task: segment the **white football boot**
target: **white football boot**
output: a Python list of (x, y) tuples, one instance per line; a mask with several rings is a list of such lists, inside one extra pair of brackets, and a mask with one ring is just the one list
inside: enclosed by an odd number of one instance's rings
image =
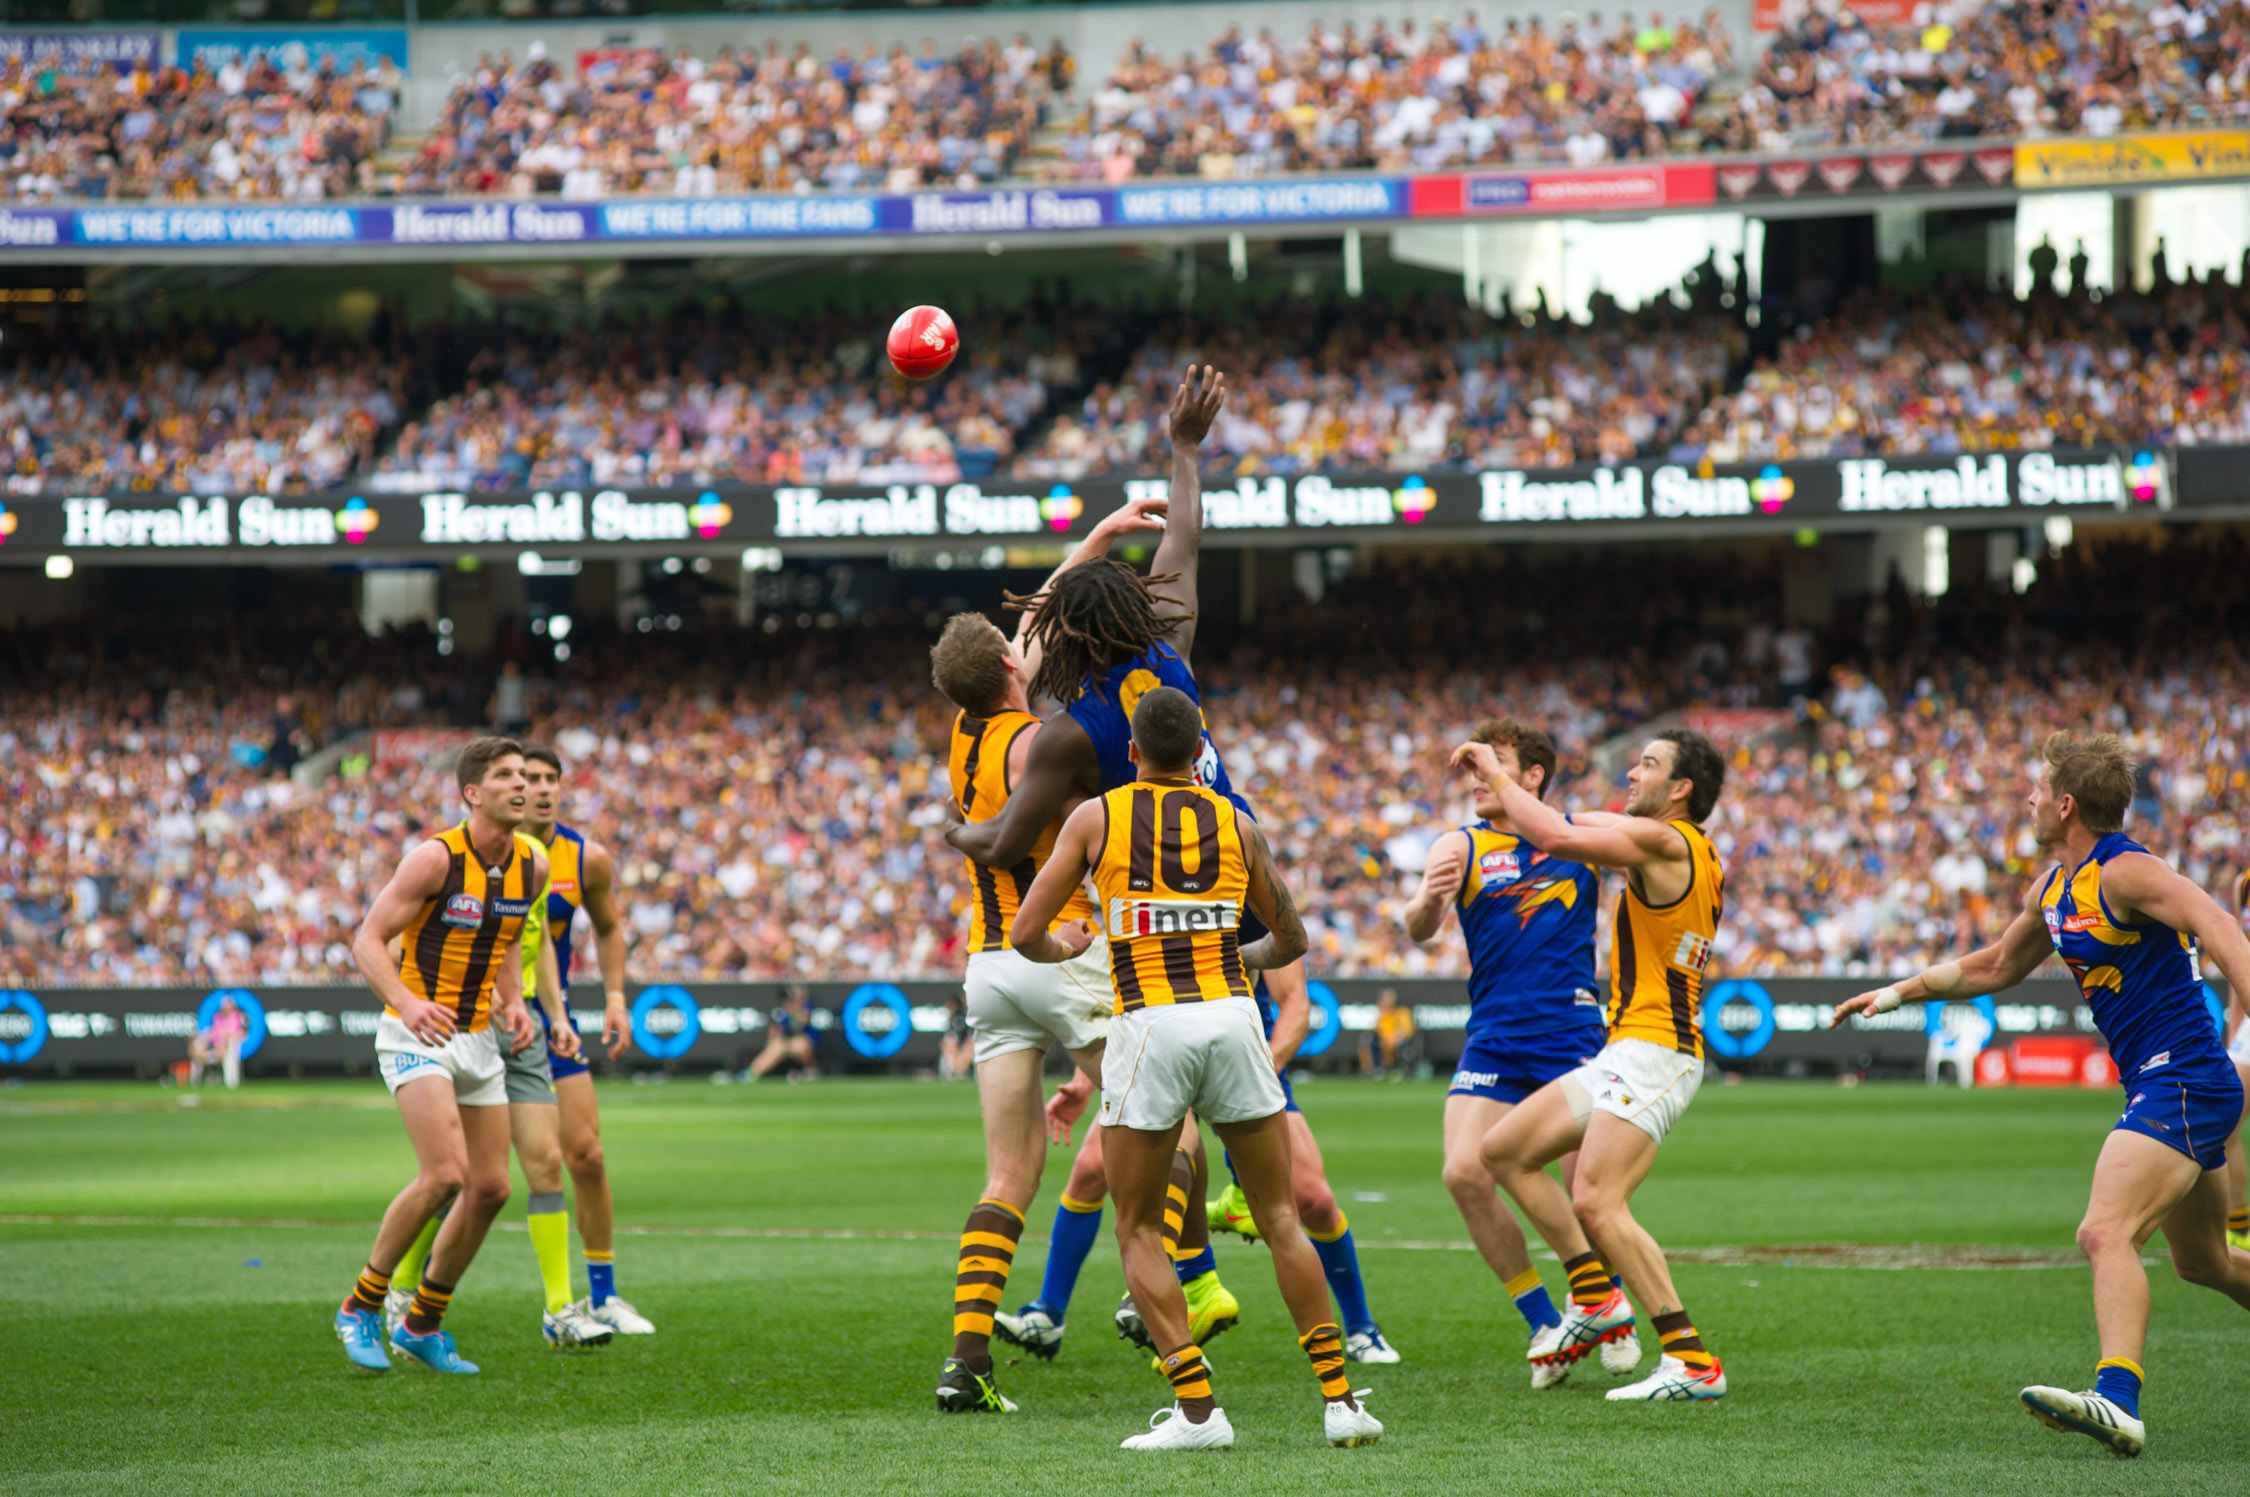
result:
[(2054, 1387), (2033, 1386), (2024, 1388), (2019, 1398), (2030, 1415), (2052, 1429), (2085, 1434), (2097, 1440), (2121, 1458), (2136, 1458), (2145, 1447), (2145, 1425), (2111, 1400), (2093, 1391), (2073, 1392)]
[(592, 1319), (610, 1328), (619, 1335), (651, 1335), (655, 1330), (653, 1323), (639, 1313), (632, 1304), (613, 1294), (599, 1306), (591, 1306), (588, 1301), (580, 1301), (578, 1307), (586, 1311)]
[(606, 1345), (612, 1340), (615, 1333), (611, 1327), (592, 1318), (578, 1304), (567, 1304), (560, 1310), (544, 1313), (542, 1324), (543, 1335), (549, 1345), (557, 1349), (571, 1349)]
[(1149, 1430), (1121, 1441), (1121, 1448), (1135, 1450), (1190, 1450), (1231, 1448), (1234, 1442), (1234, 1432), (1223, 1410), (1216, 1407), (1202, 1424), (1193, 1423), (1175, 1406), (1156, 1411), (1151, 1417)]
[(1723, 1370), (1715, 1358), (1711, 1367), (1703, 1372), (1692, 1372), (1676, 1357), (1663, 1355), (1654, 1373), (1638, 1382), (1610, 1390), (1605, 1394), (1607, 1401), (1698, 1401), (1719, 1399), (1727, 1394), (1727, 1386)]
[(1345, 1339), (1345, 1354), (1348, 1362), (1374, 1364), (1395, 1364), (1401, 1361), (1400, 1354), (1386, 1342), (1379, 1327), (1370, 1325), (1365, 1328), (1351, 1332)]
[(1329, 1444), (1338, 1447), (1354, 1447), (1375, 1443), (1384, 1432), (1384, 1425), (1366, 1409), (1364, 1402), (1370, 1390), (1354, 1390), (1352, 1404), (1338, 1400), (1326, 1402), (1324, 1409), (1324, 1432)]
[(1629, 1321), (1604, 1333), (1597, 1345), (1599, 1360), (1605, 1372), (1614, 1377), (1628, 1376), (1637, 1370), (1641, 1357), (1641, 1348), (1634, 1325)]
[(994, 1314), (995, 1331), (1000, 1339), (1045, 1360), (1052, 1360), (1058, 1355), (1066, 1327), (1055, 1321), (1044, 1307), (1029, 1303), (1015, 1312), (999, 1311)]

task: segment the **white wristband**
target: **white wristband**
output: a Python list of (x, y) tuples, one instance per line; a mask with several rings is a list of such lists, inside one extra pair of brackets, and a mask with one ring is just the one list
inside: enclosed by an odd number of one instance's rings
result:
[(1867, 1011), (1872, 1014), (1881, 1014), (1890, 1012), (1899, 1008), (1903, 1001), (1903, 996), (1896, 985), (1887, 985), (1874, 993), (1872, 1001)]

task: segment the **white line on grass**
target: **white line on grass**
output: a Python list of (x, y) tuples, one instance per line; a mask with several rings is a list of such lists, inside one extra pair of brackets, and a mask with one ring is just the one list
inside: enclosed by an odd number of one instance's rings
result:
[[(1670, 1261), (1704, 1266), (2009, 1271), (2077, 1268), (2084, 1260), (2074, 1249), (1941, 1244), (1812, 1243), (1781, 1245), (1724, 1245), (1666, 1248)], [(0, 1214), (0, 1225), (252, 1229), (368, 1229), (374, 1224), (363, 1221), (252, 1217), (171, 1217), (74, 1214)], [(845, 1241), (957, 1242), (958, 1234), (929, 1231), (631, 1224), (614, 1228), (620, 1236)], [(1365, 1249), (1474, 1253), (1475, 1244), (1465, 1241), (1368, 1238), (1359, 1243)], [(526, 1231), (523, 1222), (498, 1222), (496, 1229)], [(1037, 1234), (1025, 1234), (1026, 1243), (1046, 1240)], [(2155, 1256), (2144, 1255), (2145, 1264), (2163, 1261)], [(1551, 1261), (1555, 1255), (1542, 1249), (1540, 1256)]]

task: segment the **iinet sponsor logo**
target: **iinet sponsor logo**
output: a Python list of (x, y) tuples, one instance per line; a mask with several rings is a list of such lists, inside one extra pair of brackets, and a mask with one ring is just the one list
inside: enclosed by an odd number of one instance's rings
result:
[(705, 510), (701, 500), (695, 506), (675, 501), (633, 501), (620, 490), (597, 491), (589, 504), (579, 492), (536, 492), (528, 502), (484, 503), (459, 493), (423, 494), (421, 540), (429, 544), (462, 545), (509, 543), (630, 542), (683, 540), (703, 533), (690, 509)]
[(1947, 468), (1894, 470), (1881, 459), (1855, 459), (1838, 462), (1841, 487), (1839, 506), (1845, 512), (1893, 511), (1935, 509), (2004, 508), (2014, 504), (2029, 506), (2100, 504), (2123, 506), (2126, 496), (2124, 480), (2115, 463), (2107, 460), (2078, 463), (2066, 462), (2049, 453), (2029, 453), (2016, 459), (2015, 488), (2011, 494), (2008, 458), (1994, 453), (1981, 459), (1964, 455)]
[(1196, 934), (1235, 930), (1239, 927), (1239, 908), (1230, 901), (1141, 900), (1112, 898), (1107, 929), (1112, 939), (1175, 934)]
[(1762, 508), (1753, 480), (1745, 477), (1701, 477), (1680, 465), (1664, 465), (1648, 471), (1637, 467), (1597, 470), (1585, 479), (1543, 480), (1520, 470), (1480, 472), (1480, 521), (1500, 524), (1723, 517), (1749, 514)]
[(828, 497), (817, 487), (785, 487), (774, 490), (777, 539), (894, 536), (1035, 534), (1051, 529), (1039, 494), (988, 494), (977, 483), (963, 482), (940, 488), (931, 484), (890, 486), (881, 497)]

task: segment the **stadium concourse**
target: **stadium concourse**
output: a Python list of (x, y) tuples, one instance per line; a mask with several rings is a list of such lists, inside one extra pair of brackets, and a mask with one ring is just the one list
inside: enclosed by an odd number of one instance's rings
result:
[(1544, 312), (1490, 318), (1426, 275), (1359, 298), (1251, 299), (1184, 312), (1036, 281), (1018, 305), (956, 309), (972, 333), (957, 368), (927, 386), (905, 387), (883, 370), (867, 314), (833, 309), (780, 315), (706, 294), (675, 296), (668, 308), (578, 322), (516, 308), (491, 321), (380, 314), (363, 338), (214, 319), (136, 326), (125, 308), (19, 335), (0, 374), (0, 458), (6, 493), (318, 491), (358, 482), (383, 491), (764, 483), (944, 482), (1002, 474), (1047, 481), (1151, 472), (1164, 462), (1160, 412), (1180, 366), (1217, 361), (1240, 382), (1204, 455), (1210, 475), (1557, 467), (1645, 456), (1723, 462), (2145, 443), (2178, 447), (2250, 441), (2250, 379), (2240, 351), (2250, 322), (2250, 293), (2239, 278), (2172, 279), (2161, 263), (2152, 289), (2101, 296), (2053, 285), (2022, 299), (1948, 279), (1929, 291), (1863, 290), (1826, 316), (1775, 315), (1754, 330), (1716, 267), (1634, 312), (1598, 298), (1590, 326)]
[[(2250, 679), (2240, 578), (2250, 539), (2223, 525), (2161, 536), (2079, 537), (2022, 597), (1963, 581), (1940, 603), (1910, 599), (1898, 585), (1852, 605), (1818, 638), (1784, 616), (1776, 550), (1701, 546), (1687, 568), (1628, 547), (1431, 561), (1381, 554), (1318, 601), (1262, 606), (1255, 628), (1208, 621), (1200, 650), (1213, 727), (1305, 908), (1315, 970), (1331, 976), (1458, 975), (1459, 943), (1411, 946), (1396, 923), (1432, 836), (1466, 814), (1443, 753), (1477, 719), (1505, 709), (1547, 724), (1564, 750), (1560, 800), (1582, 808), (1614, 804), (1621, 790), (1590, 763), (1601, 743), (1680, 707), (1776, 707), (1767, 732), (1732, 743), (1734, 785), (1712, 824), (1730, 892), (1715, 970), (1731, 976), (1900, 972), (1998, 932), (2036, 864), (2019, 809), (2039, 741), (2058, 724), (2120, 730), (2147, 762), (2131, 829), (2215, 893), (2250, 859)], [(299, 790), (281, 770), (357, 728), (482, 722), (490, 678), (438, 653), (426, 632), (375, 638), (295, 613), (230, 619), (123, 616), (0, 633), (7, 713), (0, 725), (0, 986), (351, 982), (348, 935), (406, 845), (455, 817), (450, 779), (421, 751), (349, 762), (323, 785)], [(946, 709), (926, 682), (935, 604), (909, 599), (841, 626), (609, 636), (583, 626), (568, 669), (531, 664), (530, 734), (564, 753), (572, 816), (617, 846), (636, 980), (905, 977), (957, 972), (966, 895), (957, 859), (939, 843)], [(504, 634), (502, 656), (532, 662), (532, 635)]]
[(481, 61), (454, 84), (405, 162), (378, 162), (400, 112), (401, 79), (390, 63), (67, 68), (19, 57), (0, 68), (0, 171), (17, 201), (208, 198), (309, 201), (368, 195), (705, 194), (810, 188), (905, 190), (926, 185), (1419, 167), (1485, 162), (1572, 162), (1856, 144), (2087, 134), (2241, 121), (2250, 100), (2250, 5), (2199, 0), (2149, 9), (2125, 3), (1916, 9), (1911, 20), (1884, 25), (1810, 7), (1761, 52), (1738, 51), (1719, 14), (1480, 22), (1473, 7), (1448, 20), (1347, 23), (1279, 38), (1267, 27), (1134, 42), (1095, 85), (1058, 40), (1042, 51), (1024, 34), (966, 45), (950, 56), (903, 36), (818, 58), (804, 42), (714, 49), (604, 48), (578, 60), (549, 57), (543, 43)]

